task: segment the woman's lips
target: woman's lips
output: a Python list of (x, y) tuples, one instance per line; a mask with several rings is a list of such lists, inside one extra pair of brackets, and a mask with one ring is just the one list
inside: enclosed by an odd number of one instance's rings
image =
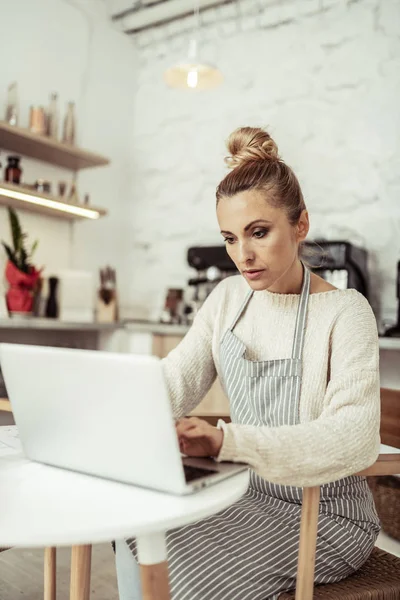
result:
[(265, 270), (259, 270), (255, 271), (245, 271), (243, 272), (246, 278), (247, 278), (250, 280), (255, 280), (259, 278), (264, 271)]

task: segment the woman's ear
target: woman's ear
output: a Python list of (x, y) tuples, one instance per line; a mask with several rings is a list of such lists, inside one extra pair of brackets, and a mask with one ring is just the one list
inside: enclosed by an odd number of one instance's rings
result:
[(296, 228), (297, 226), (297, 241), (301, 242), (302, 241), (306, 238), (309, 231), (309, 219), (308, 212), (305, 208), (301, 214), (298, 222)]

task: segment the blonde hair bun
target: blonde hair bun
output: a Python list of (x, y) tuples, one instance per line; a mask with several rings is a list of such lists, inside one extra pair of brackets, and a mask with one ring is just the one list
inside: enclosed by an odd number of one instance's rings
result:
[(245, 127), (241, 127), (231, 133), (226, 143), (227, 148), (230, 155), (225, 158), (225, 162), (228, 167), (233, 169), (240, 166), (248, 162), (261, 161), (279, 161), (278, 148), (276, 144), (269, 134), (264, 130), (260, 128)]

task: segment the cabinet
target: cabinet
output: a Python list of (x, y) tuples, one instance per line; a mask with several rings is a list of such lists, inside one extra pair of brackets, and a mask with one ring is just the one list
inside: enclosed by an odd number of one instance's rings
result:
[[(207, 394), (198, 406), (192, 411), (191, 416), (196, 416), (206, 418), (210, 422), (214, 424), (220, 418), (224, 418), (229, 417), (229, 402), (222, 388), (218, 379), (217, 379)], [(153, 334), (152, 347), (152, 351), (153, 355), (163, 358), (181, 342), (183, 336), (173, 335), (165, 335)]]

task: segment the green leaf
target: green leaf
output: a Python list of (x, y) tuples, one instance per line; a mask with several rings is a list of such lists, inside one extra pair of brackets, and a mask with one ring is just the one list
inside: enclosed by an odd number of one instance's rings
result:
[(9, 216), (12, 238), (15, 252), (18, 252), (21, 246), (22, 236), (22, 232), (18, 216), (16, 212), (12, 207), (8, 207)]
[(3, 245), (9, 258), (18, 269), (25, 273), (29, 273), (31, 266), (30, 259), (38, 244), (37, 239), (33, 244), (29, 254), (25, 245), (28, 235), (22, 231), (18, 215), (14, 208), (8, 207), (9, 218), (14, 250), (11, 249), (8, 245), (3, 242)]
[(15, 256), (11, 248), (6, 243), (2, 241), (2, 244), (5, 249), (6, 252), (9, 260), (16, 266), (17, 266), (17, 264)]
[(35, 240), (33, 244), (32, 243), (32, 247), (30, 253), (30, 257), (32, 257), (34, 253), (37, 248), (38, 244), (38, 240)]
[(28, 256), (26, 251), (24, 247), (22, 247), (20, 253), (20, 260), (19, 258), (20, 266), (20, 270), (25, 273), (29, 273), (29, 265)]

